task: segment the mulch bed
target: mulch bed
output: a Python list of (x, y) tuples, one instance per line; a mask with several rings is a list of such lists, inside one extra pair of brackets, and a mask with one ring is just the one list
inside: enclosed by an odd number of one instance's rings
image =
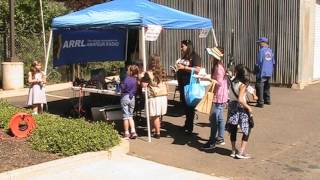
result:
[(26, 167), (37, 164), (61, 158), (63, 157), (56, 154), (52, 154), (43, 152), (36, 151), (31, 148), (26, 141), (26, 139), (20, 139), (10, 136), (6, 133), (5, 133), (3, 129), (0, 129), (0, 164), (1, 162), (0, 169), (0, 173), (3, 172), (20, 168)]

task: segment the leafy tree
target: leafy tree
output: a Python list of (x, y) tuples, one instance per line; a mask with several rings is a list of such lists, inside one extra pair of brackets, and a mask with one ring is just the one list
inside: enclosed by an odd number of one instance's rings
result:
[[(39, 0), (16, 0), (15, 5), (15, 19), (16, 31), (17, 35), (27, 35), (31, 33), (39, 33), (42, 31), (40, 9)], [(58, 16), (65, 14), (71, 10), (69, 8), (65, 7), (63, 3), (50, 0), (43, 0), (43, 4), (44, 18), (45, 27), (47, 30), (50, 26), (53, 17)], [(4, 21), (8, 29), (9, 21), (9, 9), (8, 0), (0, 0), (0, 19)]]
[[(31, 62), (34, 60), (44, 60), (44, 53), (42, 42), (42, 38), (41, 34), (42, 30), (40, 7), (39, 0), (15, 0), (15, 15), (16, 45), (16, 53), (17, 57), (20, 61), (24, 62), (24, 66), (25, 78), (28, 72)], [(53, 17), (59, 16), (70, 12), (70, 9), (65, 6), (64, 7), (64, 3), (51, 0), (43, 0), (43, 5), (44, 19), (45, 29), (48, 30), (50, 26)], [(5, 30), (8, 33), (10, 19), (9, 14), (9, 0), (0, 0), (0, 26), (4, 24), (6, 25)], [(0, 49), (4, 46), (0, 44)]]
[(59, 2), (64, 2), (66, 6), (74, 10), (77, 10), (97, 4), (109, 1), (111, 0), (55, 0)]

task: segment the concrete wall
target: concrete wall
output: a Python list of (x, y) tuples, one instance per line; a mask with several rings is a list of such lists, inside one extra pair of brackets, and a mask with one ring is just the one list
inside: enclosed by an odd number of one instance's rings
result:
[(303, 88), (306, 85), (312, 83), (313, 77), (313, 72), (314, 50), (314, 40), (315, 18), (315, 6), (316, 0), (301, 0), (300, 3), (300, 15), (299, 28), (300, 26), (299, 40), (300, 44), (299, 45), (299, 64), (298, 75), (299, 73), (298, 84), (299, 88)]

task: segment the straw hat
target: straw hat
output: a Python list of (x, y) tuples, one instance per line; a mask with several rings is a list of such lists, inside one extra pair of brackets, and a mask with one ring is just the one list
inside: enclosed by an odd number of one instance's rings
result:
[(216, 47), (212, 48), (206, 48), (207, 53), (215, 58), (215, 59), (220, 60), (222, 59), (223, 55), (223, 53)]

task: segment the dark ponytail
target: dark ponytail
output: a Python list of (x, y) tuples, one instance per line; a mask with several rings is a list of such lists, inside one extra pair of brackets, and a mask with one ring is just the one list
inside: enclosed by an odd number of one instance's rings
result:
[(249, 85), (250, 81), (250, 71), (246, 66), (242, 64), (238, 64), (235, 68), (236, 75), (235, 77), (235, 81), (239, 81), (244, 84), (247, 85)]

